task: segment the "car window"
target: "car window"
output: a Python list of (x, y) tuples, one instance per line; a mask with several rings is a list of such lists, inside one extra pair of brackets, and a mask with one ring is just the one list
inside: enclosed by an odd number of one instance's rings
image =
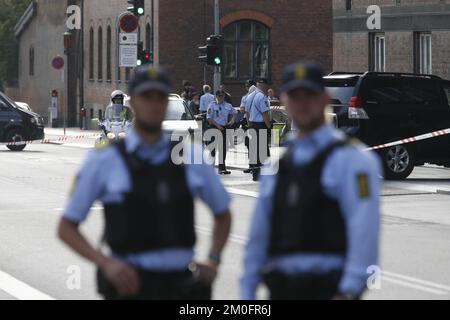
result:
[(447, 99), (446, 103), (447, 101), (448, 106), (450, 106), (450, 81), (445, 81), (443, 87), (444, 87), (444, 91)]
[(369, 77), (365, 80), (364, 84), (366, 95), (367, 101), (376, 102), (383, 105), (396, 104), (401, 103), (405, 92), (408, 90), (408, 85), (406, 81), (400, 81), (396, 79), (385, 77), (378, 76), (376, 77)]
[(444, 104), (442, 103), (444, 98), (443, 95), (442, 88), (436, 80), (422, 79), (411, 79), (409, 88), (405, 92), (404, 98), (406, 103), (418, 104), (432, 108), (441, 108)]
[(357, 79), (325, 79), (326, 87), (327, 91), (330, 96), (332, 100), (332, 104), (348, 104), (351, 98), (354, 94), (354, 91)]
[(183, 100), (170, 100), (165, 120), (173, 121), (182, 120), (194, 120), (194, 117), (185, 104)]

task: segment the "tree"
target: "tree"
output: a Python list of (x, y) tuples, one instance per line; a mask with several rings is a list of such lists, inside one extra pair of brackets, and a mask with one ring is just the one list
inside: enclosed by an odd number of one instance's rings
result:
[(0, 0), (0, 79), (0, 87), (3, 81), (12, 80), (16, 80), (18, 76), (18, 48), (17, 41), (14, 34), (14, 28), (20, 18), (32, 1), (33, 0)]

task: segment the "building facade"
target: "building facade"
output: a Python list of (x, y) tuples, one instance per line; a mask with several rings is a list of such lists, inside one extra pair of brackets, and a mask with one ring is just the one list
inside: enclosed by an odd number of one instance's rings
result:
[[(375, 71), (434, 74), (450, 80), (450, 0), (333, 0), (334, 49), (333, 70), (338, 71), (350, 71), (354, 72)], [(380, 28), (371, 29), (375, 25), (371, 19), (374, 13), (369, 6), (376, 5), (380, 8)]]
[[(36, 0), (36, 11), (26, 24), (19, 25), (16, 31), (21, 49), (21, 62), (31, 59), (27, 49), (36, 37), (35, 32), (41, 32), (40, 38), (45, 38), (46, 29), (51, 29), (53, 37), (35, 44), (39, 48), (34, 53), (34, 59), (42, 59), (42, 70), (36, 70), (33, 76), (26, 72), (19, 75), (20, 96), (27, 101), (39, 112), (46, 115), (50, 100), (48, 93), (54, 89), (60, 89), (63, 97), (68, 89), (69, 104), (74, 103), (75, 107), (69, 106), (69, 124), (76, 122), (77, 110), (82, 106), (86, 107), (90, 118), (101, 117), (112, 91), (116, 89), (125, 90), (133, 69), (118, 68), (117, 41), (117, 16), (126, 10), (128, 4), (126, 0), (92, 0), (88, 1)], [(304, 1), (278, 0), (260, 0), (222, 1), (220, 3), (220, 30), (225, 39), (224, 61), (221, 69), (222, 81), (234, 98), (234, 104), (238, 105), (244, 92), (245, 80), (267, 77), (276, 89), (280, 86), (282, 69), (287, 64), (302, 59), (315, 59), (320, 61), (327, 70), (331, 71), (333, 62), (332, 0)], [(198, 60), (198, 47), (205, 44), (207, 36), (214, 34), (214, 0), (146, 0), (145, 14), (140, 20), (140, 38), (144, 43), (144, 47), (153, 51), (155, 65), (163, 65), (169, 69), (176, 92), (181, 92), (182, 81), (188, 79), (199, 92), (204, 83), (213, 84), (213, 68), (202, 65)], [(68, 66), (68, 80), (76, 83), (59, 87), (52, 82), (46, 82), (50, 72), (48, 66), (52, 55), (64, 53), (62, 35), (65, 31), (66, 8), (75, 2), (83, 7), (83, 28), (80, 33), (82, 37), (74, 36), (74, 48), (66, 58)], [(27, 85), (37, 82), (43, 86), (38, 97), (34, 95), (34, 88)], [(58, 23), (57, 27), (42, 20), (43, 16), (52, 16)], [(79, 72), (70, 71), (75, 65)], [(43, 6), (52, 6), (42, 11)], [(61, 101), (62, 108), (66, 102)], [(36, 25), (35, 31), (31, 26)]]

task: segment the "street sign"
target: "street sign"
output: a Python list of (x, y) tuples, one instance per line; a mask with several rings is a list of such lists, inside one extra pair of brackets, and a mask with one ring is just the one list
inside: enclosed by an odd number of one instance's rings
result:
[(133, 33), (137, 31), (139, 25), (139, 21), (137, 17), (131, 13), (124, 13), (120, 18), (119, 24), (122, 31), (126, 33)]
[(119, 63), (120, 67), (124, 67), (133, 68), (137, 66), (137, 62), (138, 46), (136, 45), (122, 45), (120, 46), (119, 55)]
[(57, 56), (52, 59), (51, 64), (54, 69), (59, 70), (63, 69), (64, 67), (65, 62), (63, 57), (59, 56)]
[(120, 41), (120, 45), (137, 45), (138, 41), (138, 34), (136, 33), (120, 33), (119, 36)]

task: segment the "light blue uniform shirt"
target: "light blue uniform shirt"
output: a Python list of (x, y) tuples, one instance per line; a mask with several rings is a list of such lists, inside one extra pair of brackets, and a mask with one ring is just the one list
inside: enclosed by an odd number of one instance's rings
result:
[[(91, 152), (79, 172), (76, 184), (69, 199), (64, 212), (64, 218), (77, 223), (85, 221), (91, 207), (96, 200), (105, 204), (120, 203), (124, 198), (124, 193), (131, 191), (132, 183), (128, 170), (121, 156), (116, 149), (111, 147)], [(186, 164), (186, 173), (187, 183), (193, 197), (198, 197), (206, 203), (213, 213), (217, 215), (226, 212), (230, 203), (230, 197), (223, 186), (213, 167), (201, 160), (202, 164)], [(136, 267), (148, 270), (165, 271), (181, 270), (186, 268), (194, 257), (194, 250), (179, 249), (175, 248), (122, 256), (113, 256)], [(170, 136), (164, 136), (153, 146), (145, 145), (133, 129), (126, 139), (126, 148), (129, 153), (136, 152), (139, 157), (154, 165), (162, 164), (171, 154)], [(186, 157), (191, 157), (195, 154), (187, 148)], [(203, 155), (203, 151), (199, 145), (195, 151)]]
[(247, 99), (249, 100), (248, 111), (250, 115), (249, 117), (249, 121), (252, 122), (264, 122), (263, 113), (270, 111), (270, 104), (267, 96), (259, 89), (258, 89), (253, 93), (256, 93), (254, 97)]
[(233, 108), (231, 104), (224, 102), (220, 104), (215, 101), (209, 107), (207, 113), (207, 119), (211, 119), (215, 121), (217, 123), (222, 126), (225, 126), (229, 121), (230, 116), (233, 115), (237, 114), (239, 112), (234, 108)]
[(210, 93), (206, 93), (200, 97), (200, 107), (199, 109), (201, 113), (207, 112), (208, 108), (211, 103), (215, 101), (215, 96)]
[[(261, 281), (261, 274), (265, 268), (269, 268), (286, 273), (298, 273), (305, 272), (324, 273), (334, 270), (343, 270), (343, 275), (339, 287), (339, 292), (359, 294), (364, 290), (368, 276), (367, 267), (377, 265), (380, 215), (379, 198), (380, 181), (379, 174), (381, 170), (379, 158), (371, 152), (365, 151), (363, 146), (344, 146), (336, 150), (331, 154), (324, 165), (321, 180), (325, 193), (339, 202), (346, 223), (347, 235), (347, 257), (330, 254), (299, 254), (282, 256), (275, 259), (269, 259), (268, 252), (270, 233), (271, 214), (276, 179), (275, 175), (262, 175), (259, 196), (251, 225), (250, 236), (245, 253), (244, 274), (241, 280), (241, 299), (251, 300), (255, 298), (255, 292)], [(291, 141), (294, 147), (293, 156), (294, 163), (299, 165), (309, 163), (321, 151), (338, 139), (342, 138), (342, 134), (327, 124), (311, 135), (301, 140), (297, 139)], [(358, 180), (359, 175), (367, 175), (369, 191), (368, 197), (361, 197)]]
[(246, 112), (249, 112), (251, 105), (252, 105), (257, 92), (258, 92), (258, 89), (257, 89), (251, 93), (249, 93), (246, 97), (244, 107)]

